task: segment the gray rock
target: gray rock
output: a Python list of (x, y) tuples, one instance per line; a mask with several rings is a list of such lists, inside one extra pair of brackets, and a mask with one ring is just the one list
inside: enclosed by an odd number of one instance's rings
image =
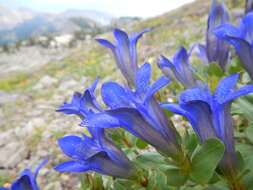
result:
[(0, 108), (2, 105), (6, 105), (5, 104), (13, 101), (17, 98), (17, 94), (9, 93), (4, 91), (0, 91)]
[(62, 83), (58, 89), (60, 91), (65, 91), (73, 88), (79, 85), (79, 84), (76, 80), (72, 79), (73, 80), (66, 81)]
[(28, 156), (29, 152), (24, 143), (16, 141), (17, 142), (7, 142), (9, 143), (2, 147), (1, 146), (0, 153), (1, 157), (0, 158), (0, 167), (3, 168), (13, 168), (15, 167)]
[(38, 83), (38, 84), (34, 86), (34, 89), (37, 90), (42, 89), (44, 87), (48, 87), (52, 86), (58, 82), (59, 81), (55, 78), (51, 77), (47, 75), (43, 77), (42, 77)]

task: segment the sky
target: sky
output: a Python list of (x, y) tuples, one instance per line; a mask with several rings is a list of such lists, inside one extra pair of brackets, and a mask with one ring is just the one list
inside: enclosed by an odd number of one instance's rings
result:
[(0, 0), (0, 5), (2, 5), (13, 8), (26, 7), (38, 11), (56, 12), (60, 12), (69, 9), (78, 9), (91, 10), (95, 10), (108, 13), (114, 16), (130, 16), (151, 17), (156, 16), (169, 11), (178, 7), (182, 5), (194, 1), (192, 0)]

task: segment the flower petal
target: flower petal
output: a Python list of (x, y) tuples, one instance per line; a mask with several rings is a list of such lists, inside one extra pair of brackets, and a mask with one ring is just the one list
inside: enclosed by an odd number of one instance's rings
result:
[(229, 76), (228, 76), (221, 80), (216, 88), (215, 95), (216, 100), (220, 103), (224, 101), (228, 95), (229, 95), (230, 91), (231, 93), (236, 84), (238, 80), (239, 75), (236, 73), (234, 74), (233, 74)]
[(71, 160), (73, 161), (67, 161), (60, 164), (54, 168), (56, 170), (60, 172), (85, 172), (89, 170), (91, 170), (90, 164), (87, 162), (77, 161)]
[(39, 171), (48, 161), (48, 159), (43, 160), (40, 164), (39, 164), (34, 173), (34, 179), (36, 180), (37, 177), (39, 173)]
[(170, 81), (168, 78), (163, 76), (164, 77), (161, 77), (152, 84), (152, 86), (151, 86), (146, 94), (145, 100), (144, 104), (148, 103), (148, 102), (153, 95), (160, 89), (167, 85)]
[(115, 47), (112, 43), (107, 40), (101, 39), (96, 39), (97, 42), (106, 47), (112, 49), (110, 50), (114, 51)]
[(107, 82), (102, 85), (101, 92), (102, 98), (104, 102), (108, 107), (113, 108), (126, 107), (130, 107), (130, 102), (127, 94), (124, 88), (117, 83), (113, 82)]
[(233, 100), (241, 96), (243, 96), (253, 92), (253, 85), (247, 85), (245, 86), (244, 86), (227, 95), (224, 100), (223, 103), (225, 103)]
[(58, 139), (58, 143), (61, 149), (65, 154), (71, 158), (82, 160), (85, 160), (101, 151), (98, 146), (93, 140), (89, 138), (85, 139), (85, 141), (79, 137), (75, 136), (68, 136)]
[(16, 181), (12, 184), (11, 189), (12, 190), (38, 190), (40, 189), (36, 186), (33, 186), (31, 179), (28, 175), (24, 175), (22, 176)]
[(170, 151), (169, 143), (165, 137), (156, 129), (148, 122), (143, 117), (139, 112), (138, 110), (131, 108), (117, 108), (119, 109), (110, 110), (103, 113), (96, 114), (88, 116), (86, 120), (86, 122), (87, 126), (94, 127), (102, 127), (106, 128), (115, 127), (121, 127), (127, 130), (139, 138), (147, 142), (162, 151), (166, 153)]
[(146, 63), (142, 65), (137, 71), (135, 79), (135, 88), (137, 89), (137, 93), (140, 94), (145, 94), (147, 91), (149, 87), (149, 84), (151, 76), (151, 65), (148, 63)]
[(196, 54), (199, 58), (200, 56), (201, 61), (205, 64), (208, 65), (209, 63), (209, 62), (206, 51), (206, 47), (204, 45), (200, 44), (198, 46), (198, 52)]
[(209, 92), (208, 88), (203, 89), (200, 87), (196, 87), (194, 88), (188, 89), (182, 92), (179, 97), (179, 101), (182, 103), (188, 103), (192, 101), (202, 101), (208, 103), (209, 103), (209, 100), (211, 97), (212, 96), (210, 90)]
[(221, 24), (220, 26), (216, 27), (213, 29), (213, 33), (219, 38), (223, 40), (225, 40), (235, 45), (236, 43), (237, 45), (237, 42), (229, 37), (230, 36), (240, 38), (242, 38), (243, 35), (241, 30), (237, 27), (234, 26), (230, 24)]

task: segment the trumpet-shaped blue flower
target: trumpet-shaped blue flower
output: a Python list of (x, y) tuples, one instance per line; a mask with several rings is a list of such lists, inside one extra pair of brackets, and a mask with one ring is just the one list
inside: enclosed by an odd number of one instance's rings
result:
[(133, 34), (127, 35), (124, 31), (117, 29), (114, 30), (114, 35), (116, 39), (116, 42), (112, 43), (106, 40), (102, 39), (97, 39), (98, 42), (104, 46), (109, 48), (112, 52), (115, 58), (117, 65), (121, 72), (131, 86), (133, 84), (135, 75), (137, 70), (138, 70), (137, 59), (137, 54), (136, 45), (138, 40), (144, 33), (149, 32), (149, 30), (145, 30), (137, 34), (131, 33)]
[(43, 160), (36, 169), (34, 173), (29, 169), (25, 169), (18, 178), (15, 182), (13, 182), (10, 189), (6, 188), (0, 188), (0, 190), (40, 190), (39, 186), (37, 184), (36, 179), (38, 175), (39, 171), (43, 165), (44, 166), (47, 162), (49, 160)]
[(227, 9), (224, 3), (219, 3), (215, 0), (213, 0), (211, 9), (209, 13), (208, 20), (206, 35), (206, 46), (199, 44), (199, 50), (197, 55), (200, 57), (203, 63), (208, 64), (214, 61), (215, 61), (224, 71), (227, 64), (229, 56), (229, 43), (226, 42), (216, 37), (213, 33), (213, 28), (214, 28), (219, 25), (222, 24), (228, 23), (229, 19), (229, 14)]
[(191, 65), (189, 64), (189, 60), (192, 50), (192, 48), (189, 53), (184, 47), (180, 47), (177, 52), (175, 56), (173, 57), (173, 61), (168, 60), (166, 57), (162, 56), (159, 58), (158, 58), (157, 62), (159, 67), (162, 71), (165, 76), (173, 80), (177, 80), (178, 81), (186, 88), (190, 88), (196, 86), (197, 86), (197, 82), (194, 77)]
[[(75, 160), (64, 162), (55, 168), (57, 171), (74, 172), (83, 172), (91, 170), (104, 174), (116, 177), (121, 177), (123, 178), (128, 177), (133, 174), (133, 167), (131, 163), (125, 155), (107, 136), (105, 131), (101, 128), (92, 128), (87, 125), (91, 138), (83, 134), (83, 139), (79, 137), (75, 136), (67, 136), (59, 139), (58, 142), (60, 147), (65, 154)], [(93, 84), (91, 88), (85, 89), (83, 94), (76, 92), (73, 96), (71, 103), (64, 103), (64, 105), (60, 106), (57, 111), (63, 112), (66, 114), (74, 114), (80, 117), (82, 120), (89, 116), (103, 111), (102, 107), (98, 103), (94, 95), (94, 93), (98, 80), (96, 80)]]
[(60, 112), (62, 112), (66, 114), (73, 114), (78, 116), (82, 119), (83, 119), (89, 114), (96, 113), (94, 112), (99, 112), (103, 111), (102, 107), (99, 104), (96, 99), (94, 95), (94, 92), (96, 88), (98, 82), (98, 78), (93, 84), (91, 88), (89, 88), (85, 89), (83, 94), (79, 93), (80, 92), (75, 92), (70, 103), (66, 103), (66, 102), (62, 105), (58, 107), (57, 111)]
[(253, 12), (251, 12), (244, 16), (240, 22), (240, 24), (238, 27), (228, 24), (223, 24), (213, 29), (214, 34), (219, 38), (219, 39), (224, 40), (232, 44), (235, 48), (238, 56), (243, 66), (253, 80), (253, 61), (252, 63), (253, 57)]
[(174, 156), (179, 154), (180, 148), (176, 141), (175, 132), (175, 128), (169, 123), (165, 114), (153, 95), (161, 88), (166, 85), (169, 81), (166, 77), (162, 77), (156, 81), (153, 85), (149, 85), (151, 74), (151, 68), (150, 64), (146, 63), (139, 69), (138, 69), (135, 80), (135, 91), (130, 90), (126, 85), (126, 89), (114, 82), (108, 82), (103, 84), (101, 93), (104, 103), (111, 109), (104, 112), (89, 115), (82, 124), (90, 127), (101, 128), (122, 127), (141, 139), (152, 145), (159, 150), (167, 154)]
[(106, 135), (103, 130), (101, 134), (101, 129), (88, 128), (91, 135), (91, 137), (87, 136), (83, 134), (83, 138), (76, 136), (66, 136), (58, 140), (59, 145), (62, 151), (73, 160), (64, 162), (55, 167), (55, 170), (62, 172), (85, 172), (91, 170), (103, 174), (111, 176), (125, 178), (130, 177), (133, 173), (134, 169), (131, 163), (125, 155)]
[(199, 87), (192, 88), (185, 91), (180, 94), (179, 99), (180, 104), (168, 103), (162, 103), (161, 106), (177, 114), (183, 115), (188, 119), (191, 124), (193, 128), (203, 142), (204, 141), (212, 137), (216, 137), (224, 142), (226, 149), (223, 161), (223, 168), (228, 168), (234, 167), (235, 152), (234, 148), (233, 131), (232, 118), (230, 112), (231, 105), (231, 101), (239, 97), (253, 92), (253, 85), (247, 85), (236, 90), (233, 90), (237, 82), (238, 78), (238, 74), (233, 74), (221, 80), (216, 89), (213, 95), (207, 88), (203, 89)]

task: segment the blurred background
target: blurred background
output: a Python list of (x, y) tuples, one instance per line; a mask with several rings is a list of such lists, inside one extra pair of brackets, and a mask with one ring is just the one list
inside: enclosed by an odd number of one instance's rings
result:
[[(152, 32), (145, 34), (138, 45), (139, 64), (149, 61), (153, 66), (153, 77), (157, 78), (159, 73), (155, 61), (161, 53), (170, 58), (181, 44), (188, 49), (193, 43), (204, 42), (207, 16), (211, 0), (166, 0), (145, 1), (141, 0), (23, 0), (0, 0), (0, 143), (0, 186), (8, 187), (9, 182), (13, 181), (18, 173), (25, 168), (34, 168), (45, 157), (50, 156), (50, 163), (40, 171), (43, 177), (39, 177), (39, 182), (43, 190), (75, 190), (80, 188), (80, 174), (60, 174), (50, 169), (61, 161), (69, 159), (62, 154), (57, 146), (57, 139), (68, 134), (76, 135), (84, 129), (79, 127), (79, 119), (75, 117), (68, 117), (59, 113), (55, 113), (55, 109), (65, 101), (70, 99), (74, 91), (82, 91), (84, 87), (88, 87), (98, 75), (101, 79), (98, 89), (103, 81), (108, 81), (112, 80), (122, 82), (122, 78), (109, 51), (95, 42), (94, 38), (105, 38), (113, 41), (112, 29), (120, 28), (130, 32), (137, 32), (150, 27)], [(231, 11), (232, 17), (237, 18), (244, 13), (244, 1), (238, 0), (227, 0), (226, 2)], [(167, 88), (160, 93), (169, 94), (174, 98)], [(178, 118), (173, 118), (177, 123), (182, 121)]]

